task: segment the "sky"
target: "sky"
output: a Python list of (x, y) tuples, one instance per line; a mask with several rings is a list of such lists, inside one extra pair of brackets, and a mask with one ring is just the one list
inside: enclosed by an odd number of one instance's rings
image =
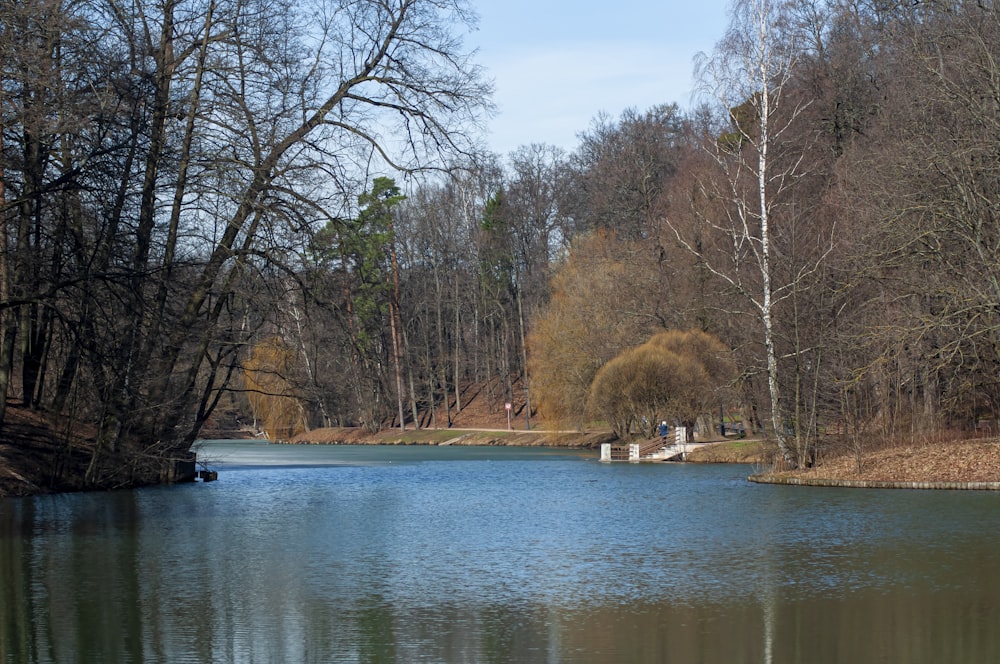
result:
[(601, 111), (616, 119), (629, 107), (642, 111), (658, 104), (674, 102), (686, 109), (692, 106), (694, 59), (698, 52), (710, 53), (725, 31), (730, 0), (472, 0), (480, 16), (479, 29), (466, 37), (467, 46), (479, 49), (478, 62), (486, 68), (496, 87), (494, 99), (500, 113), (490, 122), (489, 147), (503, 156), (523, 145), (538, 143), (558, 146), (569, 152), (578, 147), (578, 134), (587, 130)]

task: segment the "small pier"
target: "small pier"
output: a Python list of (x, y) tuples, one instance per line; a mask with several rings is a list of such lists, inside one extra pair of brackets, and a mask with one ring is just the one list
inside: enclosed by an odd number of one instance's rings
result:
[(634, 463), (672, 461), (685, 461), (688, 453), (703, 444), (691, 442), (686, 427), (676, 427), (673, 436), (667, 438), (666, 442), (662, 439), (617, 446), (608, 443), (602, 444), (600, 462), (629, 462)]

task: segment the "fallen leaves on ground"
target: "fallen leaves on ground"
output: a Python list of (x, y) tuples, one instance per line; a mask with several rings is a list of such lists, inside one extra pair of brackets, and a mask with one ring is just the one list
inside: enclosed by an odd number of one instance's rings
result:
[(860, 473), (856, 454), (846, 454), (821, 459), (815, 467), (803, 470), (775, 472), (775, 475), (808, 478), (902, 482), (1000, 482), (1000, 439), (978, 439), (890, 446), (878, 450), (862, 451)]

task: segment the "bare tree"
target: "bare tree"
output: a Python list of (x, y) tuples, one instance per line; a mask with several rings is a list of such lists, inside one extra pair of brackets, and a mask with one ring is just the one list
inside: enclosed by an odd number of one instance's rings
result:
[(796, 122), (809, 102), (793, 94), (793, 77), (799, 50), (796, 32), (789, 27), (789, 3), (779, 0), (739, 0), (734, 4), (730, 26), (712, 58), (703, 57), (699, 65), (701, 82), (728, 114), (731, 130), (714, 138), (709, 148), (723, 178), (704, 183), (715, 192), (711, 195), (727, 202), (723, 218), (706, 218), (705, 225), (728, 239), (726, 261), (708, 255), (675, 227), (676, 238), (687, 248), (703, 257), (707, 267), (753, 304), (761, 325), (765, 367), (770, 401), (770, 420), (781, 453), (787, 463), (797, 465), (805, 462), (803, 446), (793, 446), (786, 428), (789, 414), (781, 387), (776, 307), (791, 296), (816, 265), (806, 265), (778, 281), (776, 241), (781, 232), (777, 225), (787, 210), (797, 180), (802, 174), (802, 152), (785, 150)]
[(973, 427), (979, 419), (996, 419), (1000, 413), (1000, 393), (995, 376), (999, 363), (997, 304), (1000, 300), (1000, 274), (995, 257), (1000, 249), (998, 190), (1000, 179), (994, 137), (1000, 128), (997, 111), (1000, 47), (1000, 16), (994, 6), (972, 2), (932, 2), (898, 9), (891, 17), (893, 30), (882, 38), (881, 49), (894, 55), (884, 59), (883, 106), (871, 125), (868, 140), (845, 154), (844, 189), (860, 219), (864, 275), (874, 273), (882, 286), (866, 299), (867, 307), (859, 312), (869, 324), (861, 332), (871, 343), (864, 367), (883, 387), (877, 415), (894, 434), (915, 434), (942, 426)]
[(663, 104), (641, 112), (628, 108), (617, 121), (603, 115), (597, 117), (588, 131), (582, 134), (581, 145), (570, 158), (570, 167), (560, 196), (563, 215), (572, 218), (575, 232), (580, 233), (599, 228), (613, 229), (622, 239), (638, 240), (652, 237), (662, 214), (667, 183), (675, 172), (679, 154), (678, 145), (683, 138), (682, 117), (676, 104)]
[[(357, 189), (372, 168), (418, 171), (474, 149), (471, 130), (488, 106), (489, 89), (454, 30), (474, 18), (461, 0), (328, 0), (307, 4), (230, 0), (140, 2), (127, 12), (116, 2), (63, 5), (30, 0), (2, 36), (3, 52), (29, 37), (38, 45), (37, 76), (5, 59), (2, 77), (4, 139), (16, 136), (19, 146), (5, 141), (2, 167), (9, 204), (3, 211), (8, 231), (4, 337), (9, 348), (20, 338), (21, 388), (32, 401), (44, 393), (46, 376), (58, 376), (52, 402), (97, 404), (90, 414), (100, 425), (102, 448), (116, 455), (123, 441), (138, 440), (158, 454), (185, 449), (208, 416), (241, 349), (258, 327), (243, 324), (249, 303), (238, 294), (248, 280), (264, 277), (283, 251), (274, 242), (305, 232), (321, 218), (329, 199)], [(17, 108), (6, 102), (16, 92)]]

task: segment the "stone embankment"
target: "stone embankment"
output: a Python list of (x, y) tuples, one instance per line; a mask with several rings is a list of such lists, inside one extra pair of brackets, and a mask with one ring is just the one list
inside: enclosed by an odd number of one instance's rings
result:
[(754, 483), (802, 486), (846, 488), (888, 489), (959, 490), (983, 490), (1000, 491), (1000, 482), (915, 482), (855, 480), (828, 478), (808, 478), (777, 476), (762, 474), (749, 476), (748, 480)]

